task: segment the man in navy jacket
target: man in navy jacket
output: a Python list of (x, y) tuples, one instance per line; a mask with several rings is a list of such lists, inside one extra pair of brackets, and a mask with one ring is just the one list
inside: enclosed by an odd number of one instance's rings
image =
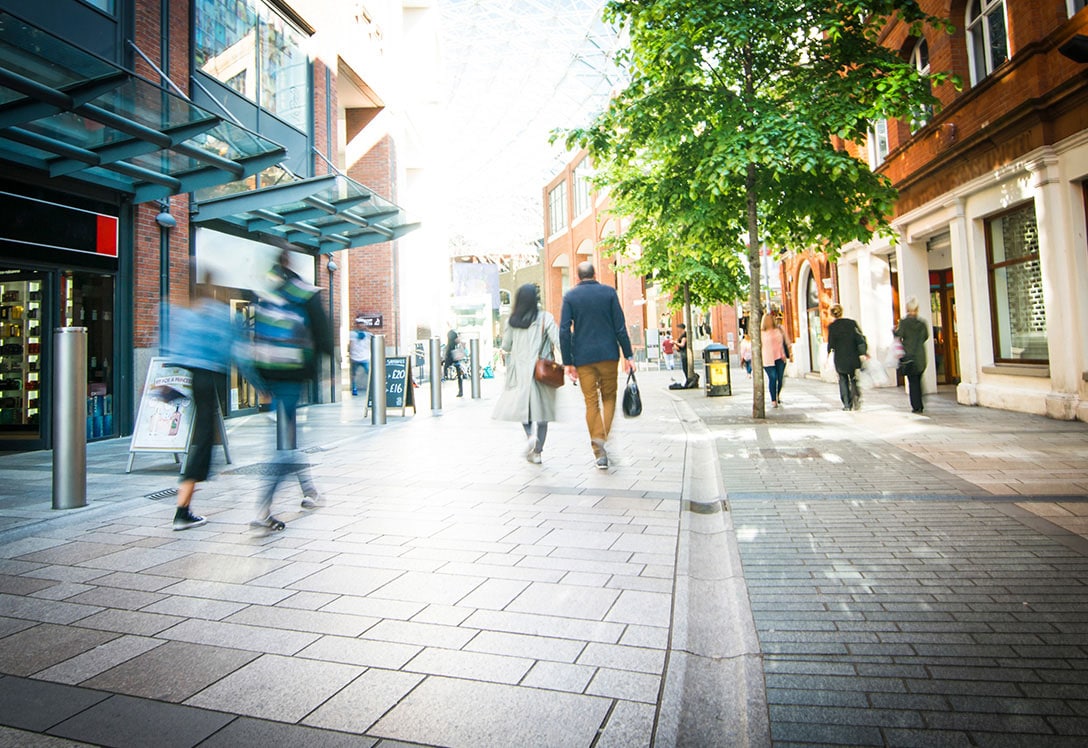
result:
[(595, 280), (595, 268), (590, 261), (579, 263), (577, 270), (579, 284), (564, 294), (560, 326), (561, 351), (567, 375), (580, 386), (586, 404), (586, 420), (596, 465), (601, 470), (608, 469), (608, 458), (605, 446), (614, 416), (617, 389), (618, 361), (622, 350), (625, 372), (634, 371), (633, 355), (623, 313), (615, 290)]

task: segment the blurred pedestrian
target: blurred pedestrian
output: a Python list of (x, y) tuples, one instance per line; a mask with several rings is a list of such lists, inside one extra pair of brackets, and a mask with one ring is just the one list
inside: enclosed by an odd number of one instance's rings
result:
[(443, 367), (445, 372), (454, 368), (458, 388), (457, 397), (463, 397), (463, 385), (464, 371), (463, 362), (465, 358), (465, 352), (460, 337), (459, 333), (452, 329), (448, 331), (446, 350)]
[(277, 413), (277, 436), (275, 464), (258, 500), (257, 515), (250, 525), (272, 531), (284, 530), (285, 524), (270, 513), (275, 492), (286, 474), (295, 474), (303, 491), (302, 508), (311, 509), (318, 507), (320, 496), (310, 474), (308, 459), (297, 448), (297, 409), (304, 387), (315, 379), (317, 353), (331, 353), (331, 330), (316, 287), (307, 283), (290, 268), (288, 251), (283, 251), (270, 272), (273, 289), (257, 304), (254, 329), (254, 365), (263, 389), (270, 393)]
[(528, 283), (518, 288), (501, 343), (501, 350), (507, 354), (504, 387), (493, 412), (493, 418), (498, 420), (517, 421), (522, 424), (527, 440), (525, 456), (529, 462), (539, 465), (550, 421), (554, 421), (556, 412), (556, 388), (537, 381), (534, 377), (535, 364), (540, 357), (555, 360), (560, 350), (559, 329), (553, 316), (548, 311), (539, 311), (539, 293), (536, 284)]
[(899, 362), (899, 369), (906, 378), (909, 399), (913, 413), (923, 413), (923, 404), (921, 378), (927, 364), (925, 344), (929, 337), (929, 324), (918, 317), (919, 305), (917, 298), (912, 296), (906, 302), (906, 316), (902, 318), (893, 333), (901, 340), (904, 352)]
[(751, 380), (752, 374), (752, 346), (750, 336), (745, 332), (741, 342), (739, 354), (740, 360), (746, 371), (747, 378)]
[(661, 346), (667, 370), (673, 370), (675, 366), (674, 356), (675, 352), (675, 343), (670, 333), (665, 333)]
[(351, 388), (352, 396), (358, 396), (358, 371), (362, 371), (365, 378), (365, 387), (369, 391), (369, 378), (371, 355), (371, 335), (367, 330), (365, 325), (366, 319), (360, 316), (354, 320), (355, 328), (352, 332), (349, 342), (349, 349)]
[(169, 364), (187, 369), (191, 375), (192, 402), (194, 407), (193, 428), (190, 444), (179, 481), (177, 502), (173, 526), (176, 531), (204, 525), (207, 518), (191, 512), (191, 502), (197, 483), (206, 481), (209, 477), (212, 452), (218, 425), (218, 397), (215, 380), (229, 373), (232, 346), (234, 338), (230, 312), (226, 304), (215, 299), (212, 294), (212, 277), (208, 274), (196, 286), (195, 297), (190, 307), (174, 306), (169, 310), (170, 334), (165, 353)]
[(762, 363), (767, 378), (768, 386), (773, 407), (778, 408), (787, 355), (785, 335), (781, 327), (777, 324), (773, 313), (767, 313), (762, 318), (761, 329)]
[(585, 401), (586, 420), (596, 467), (604, 471), (610, 466), (606, 446), (615, 411), (619, 355), (623, 354), (625, 372), (634, 372), (633, 352), (616, 290), (600, 283), (595, 279), (595, 267), (587, 260), (577, 266), (578, 284), (564, 294), (559, 332), (562, 355), (568, 377), (579, 385)]
[(688, 350), (688, 338), (685, 324), (681, 323), (678, 326), (679, 332), (675, 340), (675, 344), (676, 354), (679, 358), (682, 371), (684, 375), (685, 382), (685, 386), (689, 386), (691, 377), (689, 373)]
[(860, 393), (857, 382), (857, 370), (861, 368), (863, 352), (859, 349), (859, 341), (864, 344), (864, 338), (856, 322), (849, 318), (843, 317), (842, 305), (835, 304), (830, 307), (830, 313), (834, 320), (828, 327), (827, 351), (830, 356), (833, 352), (835, 369), (838, 374), (840, 395), (844, 411), (860, 409)]

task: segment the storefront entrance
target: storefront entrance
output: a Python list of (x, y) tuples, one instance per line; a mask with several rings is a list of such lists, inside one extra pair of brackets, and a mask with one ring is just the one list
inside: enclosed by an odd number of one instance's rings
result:
[(958, 340), (956, 324), (955, 296), (952, 269), (930, 271), (930, 308), (932, 323), (936, 377), (939, 384), (958, 384), (960, 380), (960, 370), (958, 356)]

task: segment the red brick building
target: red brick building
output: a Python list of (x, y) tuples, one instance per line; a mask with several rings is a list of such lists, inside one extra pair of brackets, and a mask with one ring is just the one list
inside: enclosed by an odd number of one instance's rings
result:
[(899, 23), (883, 30), (883, 42), (923, 69), (952, 71), (963, 79), (961, 91), (947, 83), (933, 90), (942, 105), (938, 112), (920, 112), (916, 122), (876, 122), (857, 155), (888, 176), (901, 193), (892, 220), (900, 241), (843, 246), (837, 268), (829, 268), (818, 254), (793, 257), (781, 265), (788, 320), (810, 371), (819, 371), (829, 303), (837, 300), (862, 326), (878, 359), (883, 360), (892, 342), (891, 331), (909, 297), (917, 298), (932, 329), (924, 389), (953, 385), (960, 403), (1046, 414), (1056, 418), (1088, 420), (1088, 298), (1088, 243), (1085, 239), (1088, 166), (1088, 65), (1061, 50), (1072, 40), (1088, 35), (1088, 13), (1080, 0), (922, 0), (925, 10), (952, 20), (954, 33), (927, 30), (921, 39)]
[[(543, 300), (546, 308), (559, 319), (564, 292), (577, 283), (576, 265), (588, 259), (594, 263), (599, 281), (616, 287), (637, 359), (659, 360), (659, 331), (671, 332), (675, 336), (684, 318), (682, 309), (669, 309), (669, 297), (661, 294), (655, 285), (647, 285), (644, 278), (624, 271), (622, 258), (606, 255), (600, 245), (608, 237), (626, 229), (624, 221), (608, 214), (609, 196), (592, 191), (588, 179), (591, 166), (587, 153), (580, 151), (573, 156), (564, 169), (547, 184), (543, 191), (545, 232)], [(733, 340), (738, 341), (736, 308), (728, 305), (718, 305), (707, 309), (694, 309), (689, 339), (694, 350), (699, 350), (712, 340), (728, 345)]]

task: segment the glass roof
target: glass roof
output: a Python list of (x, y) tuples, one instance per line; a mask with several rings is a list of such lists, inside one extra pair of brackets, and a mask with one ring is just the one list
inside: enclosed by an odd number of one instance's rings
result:
[(128, 193), (136, 204), (242, 179), (285, 159), (284, 147), (199, 107), (184, 98), (86, 52), (6, 12), (0, 11), (0, 160), (17, 163), (52, 177), (66, 177)]
[(287, 243), (305, 251), (321, 254), (395, 240), (419, 227), (419, 223), (410, 223), (401, 209), (360, 183), (344, 175), (328, 175), (286, 183), (211, 199), (198, 203), (192, 220), (196, 223), (227, 233), (277, 244)]

